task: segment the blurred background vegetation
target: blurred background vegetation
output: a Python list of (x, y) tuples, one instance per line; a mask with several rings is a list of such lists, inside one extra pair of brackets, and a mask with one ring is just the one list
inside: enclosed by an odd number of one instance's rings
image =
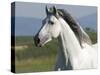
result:
[(97, 42), (97, 31), (94, 30), (89, 28), (90, 27), (86, 27), (85, 30), (85, 31), (89, 36), (92, 42), (92, 44), (98, 43)]
[[(15, 58), (16, 56), (15, 60), (15, 64), (16, 70), (17, 73), (30, 72), (36, 72), (49, 71), (53, 71), (54, 66), (55, 64), (57, 51), (58, 49), (58, 43), (57, 39), (56, 39), (51, 42), (50, 42), (43, 47), (40, 48), (35, 46), (34, 43), (33, 36), (16, 36), (16, 40), (15, 44), (16, 42), (15, 51)], [(87, 32), (91, 39), (93, 44), (97, 42), (97, 32), (87, 27), (86, 29), (85, 27), (85, 31)]]

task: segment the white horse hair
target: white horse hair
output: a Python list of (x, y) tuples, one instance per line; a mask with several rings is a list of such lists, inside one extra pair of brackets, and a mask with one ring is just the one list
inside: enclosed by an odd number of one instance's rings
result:
[(74, 69), (72, 70), (77, 69), (84, 69), (97, 68), (97, 45), (92, 45), (91, 41), (88, 35), (87, 34), (78, 23), (79, 22), (76, 22), (72, 16), (66, 11), (62, 9), (56, 9), (54, 5), (53, 7), (49, 8), (46, 7), (46, 12), (47, 16), (43, 21), (43, 25), (39, 31), (36, 35), (34, 39), (35, 41), (36, 46), (40, 46), (40, 47), (45, 45), (46, 43), (50, 41), (54, 38), (58, 38), (59, 42), (60, 46), (59, 44), (60, 49), (58, 51), (57, 58), (55, 66), (55, 70), (67, 70)]

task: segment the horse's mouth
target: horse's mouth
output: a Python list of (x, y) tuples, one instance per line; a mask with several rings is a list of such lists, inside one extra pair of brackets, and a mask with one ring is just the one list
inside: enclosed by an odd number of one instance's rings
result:
[(38, 47), (43, 47), (44, 46), (44, 42), (46, 41), (39, 41), (41, 42), (37, 42), (36, 45)]
[(34, 43), (36, 47), (42, 47), (44, 45), (41, 44), (39, 39), (38, 38), (34, 38)]
[(34, 38), (34, 42), (37, 47), (43, 47), (46, 43), (50, 41), (50, 40), (52, 40), (47, 37), (44, 37), (40, 39), (36, 38)]
[(40, 44), (40, 43), (35, 46), (39, 47), (43, 47), (43, 44)]

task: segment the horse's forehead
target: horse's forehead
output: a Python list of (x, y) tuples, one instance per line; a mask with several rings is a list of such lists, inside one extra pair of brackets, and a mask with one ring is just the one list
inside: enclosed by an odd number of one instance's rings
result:
[(52, 14), (48, 14), (47, 17), (47, 19), (52, 19), (57, 18)]
[(57, 18), (53, 15), (47, 15), (47, 16), (42, 22), (43, 26), (46, 22), (47, 24), (49, 20), (50, 21), (57, 22)]

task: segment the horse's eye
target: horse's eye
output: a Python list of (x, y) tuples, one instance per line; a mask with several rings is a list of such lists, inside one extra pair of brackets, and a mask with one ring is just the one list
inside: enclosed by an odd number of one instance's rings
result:
[(54, 23), (55, 22), (49, 21), (48, 22), (49, 24), (53, 25)]

